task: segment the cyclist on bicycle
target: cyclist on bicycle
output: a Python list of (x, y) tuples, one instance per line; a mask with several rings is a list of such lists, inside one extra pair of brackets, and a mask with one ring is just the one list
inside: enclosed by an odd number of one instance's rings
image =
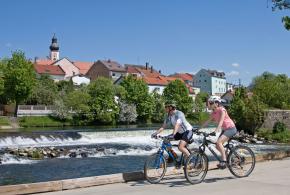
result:
[(208, 100), (208, 108), (212, 110), (214, 112), (212, 112), (210, 117), (204, 124), (199, 127), (202, 128), (206, 126), (207, 126), (210, 121), (214, 121), (218, 125), (215, 130), (216, 133), (221, 131), (221, 133), (216, 143), (216, 147), (219, 151), (221, 154), (222, 160), (223, 161), (218, 164), (218, 167), (222, 169), (226, 168), (226, 157), (225, 150), (223, 144), (227, 141), (237, 133), (237, 130), (235, 125), (233, 121), (229, 116), (226, 110), (221, 104), (222, 102), (220, 97), (216, 96), (211, 96)]
[(176, 103), (173, 101), (167, 101), (165, 104), (165, 109), (167, 113), (167, 115), (162, 126), (156, 132), (152, 134), (152, 137), (155, 137), (165, 129), (168, 125), (172, 125), (174, 127), (173, 129), (173, 133), (168, 137), (170, 137), (176, 140), (180, 140), (178, 147), (178, 148), (187, 158), (190, 154), (189, 152), (186, 148), (186, 145), (189, 143), (192, 138), (193, 133), (192, 128), (190, 124), (186, 119), (183, 112), (178, 110), (176, 110)]

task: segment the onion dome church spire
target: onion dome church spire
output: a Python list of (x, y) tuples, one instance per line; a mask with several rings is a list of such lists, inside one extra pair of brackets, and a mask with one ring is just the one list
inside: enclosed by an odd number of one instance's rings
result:
[(49, 48), (50, 48), (50, 59), (54, 61), (55, 61), (59, 60), (59, 47), (57, 41), (57, 37), (56, 39), (55, 33), (52, 39), (52, 42)]

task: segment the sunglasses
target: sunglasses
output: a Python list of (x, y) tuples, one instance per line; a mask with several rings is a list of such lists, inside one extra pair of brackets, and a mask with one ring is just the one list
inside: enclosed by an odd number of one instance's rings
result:
[(215, 103), (213, 102), (209, 102), (210, 105), (213, 105)]

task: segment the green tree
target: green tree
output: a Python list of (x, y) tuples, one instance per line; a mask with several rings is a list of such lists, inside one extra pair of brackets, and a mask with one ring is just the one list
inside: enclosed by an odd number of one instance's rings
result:
[(254, 78), (252, 84), (252, 90), (255, 95), (257, 95), (262, 102), (270, 107), (278, 108), (282, 109), (286, 109), (290, 107), (290, 98), (289, 100), (290, 90), (289, 79), (286, 74), (281, 74), (275, 75), (271, 73), (265, 71), (262, 75)]
[(290, 17), (288, 16), (286, 16), (282, 18), (282, 21), (284, 24), (285, 29), (290, 30)]
[(17, 116), (17, 110), (19, 103), (20, 103), (28, 98), (35, 84), (35, 72), (33, 68), (33, 64), (28, 60), (25, 57), (24, 53), (20, 51), (15, 51), (17, 52), (12, 53), (12, 58), (8, 60), (6, 69), (4, 71), (4, 76), (5, 80), (4, 85), (4, 90), (5, 94), (10, 101), (14, 101), (16, 104), (15, 112), (14, 115)]
[(233, 100), (232, 101), (229, 110), (229, 114), (234, 121), (238, 129), (239, 130), (243, 130), (248, 133), (250, 134), (254, 134), (257, 129), (262, 125), (263, 121), (264, 113), (264, 109), (265, 109), (264, 105), (260, 100), (259, 102), (259, 97), (255, 96), (251, 97), (252, 98), (247, 97), (246, 90), (244, 87), (236, 89)]
[(246, 98), (245, 101), (245, 108), (244, 119), (243, 123), (244, 127), (243, 127), (249, 134), (254, 135), (257, 129), (258, 130), (260, 128), (263, 123), (264, 119), (264, 109), (265, 109), (264, 105), (261, 101), (260, 102), (258, 97), (254, 95), (252, 98)]
[(202, 112), (206, 107), (206, 102), (208, 98), (209, 94), (208, 96), (208, 93), (204, 92), (199, 92), (201, 93), (197, 94), (194, 102), (194, 107), (196, 112)]
[(148, 87), (146, 83), (143, 80), (135, 78), (131, 75), (127, 77), (120, 83), (121, 86), (125, 88), (127, 92), (125, 97), (124, 98), (125, 102), (133, 104), (135, 103), (138, 116), (138, 120), (147, 121), (151, 119), (153, 111), (154, 104), (152, 96), (149, 93)]
[(244, 101), (246, 97), (246, 89), (242, 87), (237, 89), (236, 88), (235, 93), (233, 99), (232, 98), (231, 104), (229, 108), (229, 113), (231, 117), (234, 121), (236, 125), (236, 127), (240, 130), (244, 129), (243, 122), (246, 110), (246, 106)]
[(85, 122), (89, 122), (90, 116), (90, 108), (89, 104), (91, 101), (91, 97), (88, 93), (85, 87), (82, 88), (71, 92), (66, 95), (64, 99), (64, 103), (68, 110), (71, 110), (73, 114), (73, 118), (74, 118), (73, 122), (77, 123), (81, 122), (81, 123)]
[[(272, 0), (273, 5), (272, 10), (275, 11), (277, 9), (282, 10), (286, 9), (290, 9), (290, 2), (287, 0), (288, 1), (282, 0)], [(286, 30), (290, 30), (290, 18), (289, 16), (285, 16), (283, 17), (282, 18), (282, 23), (284, 23), (284, 26)]]
[(57, 86), (53, 80), (48, 76), (50, 75), (41, 75), (39, 79), (36, 80), (36, 85), (33, 87), (32, 92), (29, 97), (27, 101), (27, 104), (38, 105), (36, 104), (49, 105), (53, 105), (53, 104), (58, 96), (57, 95)]
[(154, 90), (152, 94), (154, 104), (154, 108), (153, 112), (152, 119), (154, 122), (163, 122), (165, 114), (164, 100), (163, 99), (162, 95), (160, 95), (159, 90)]
[(52, 115), (53, 117), (58, 119), (62, 121), (69, 120), (73, 119), (72, 118), (72, 116), (69, 109), (68, 108), (65, 104), (62, 98), (58, 98), (57, 100), (56, 98), (54, 103), (55, 109), (53, 111)]
[(67, 81), (66, 80), (62, 80), (58, 82), (57, 81), (57, 86), (59, 93), (60, 96), (65, 96), (65, 94), (67, 94), (73, 91), (74, 91), (74, 87), (72, 79), (71, 79)]
[(90, 102), (89, 101), (91, 115), (92, 119), (97, 122), (106, 123), (112, 123), (116, 122), (116, 118), (119, 112), (119, 108), (116, 101), (115, 100), (115, 95), (112, 81), (109, 79), (101, 77), (100, 77), (88, 85), (88, 93), (91, 97)]
[(165, 101), (172, 100), (176, 101), (177, 103), (177, 109), (181, 110), (185, 114), (191, 113), (193, 109), (193, 99), (189, 96), (189, 92), (186, 86), (181, 80), (177, 79), (178, 80), (173, 81), (168, 84), (164, 90), (163, 95)]
[[(0, 60), (0, 99), (2, 100), (2, 96), (4, 93), (4, 72), (6, 68), (7, 63), (8, 62), (4, 60)], [(2, 101), (0, 103), (4, 103)]]
[(114, 85), (113, 88), (115, 96), (117, 96), (119, 98), (124, 99), (126, 97), (126, 93), (127, 93), (126, 89), (120, 85)]

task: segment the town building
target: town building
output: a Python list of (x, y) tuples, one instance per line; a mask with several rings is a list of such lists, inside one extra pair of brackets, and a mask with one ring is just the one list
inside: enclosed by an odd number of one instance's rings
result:
[[(34, 67), (37, 74), (44, 74), (50, 75), (53, 80), (57, 82), (57, 81), (64, 80), (68, 80), (75, 76), (80, 75), (83, 77), (91, 67), (94, 63), (88, 62), (72, 61), (67, 58), (60, 58), (60, 54), (59, 47), (56, 36), (54, 35), (52, 39), (51, 44), (49, 47), (50, 51), (49, 56), (49, 58), (44, 59), (40, 59), (36, 56), (34, 62)], [(64, 75), (60, 75), (60, 73), (62, 74), (64, 71)], [(62, 71), (59, 70), (61, 69)]]
[(196, 87), (199, 87), (201, 92), (205, 92), (209, 94), (209, 95), (213, 95), (222, 96), (226, 91), (226, 81), (225, 74), (224, 72), (220, 72), (215, 70), (210, 70), (202, 69), (196, 73), (194, 83)]
[(115, 81), (119, 78), (124, 75), (126, 75), (126, 70), (122, 65), (115, 61), (113, 61), (109, 59), (110, 60), (99, 60), (93, 64), (89, 70), (87, 71), (86, 75), (91, 81), (95, 80), (99, 77), (104, 77), (112, 79), (114, 81)]
[(34, 64), (34, 68), (38, 78), (41, 75), (49, 75), (51, 79), (52, 79), (57, 82), (58, 81), (65, 80), (65, 73), (60, 66), (43, 65)]

